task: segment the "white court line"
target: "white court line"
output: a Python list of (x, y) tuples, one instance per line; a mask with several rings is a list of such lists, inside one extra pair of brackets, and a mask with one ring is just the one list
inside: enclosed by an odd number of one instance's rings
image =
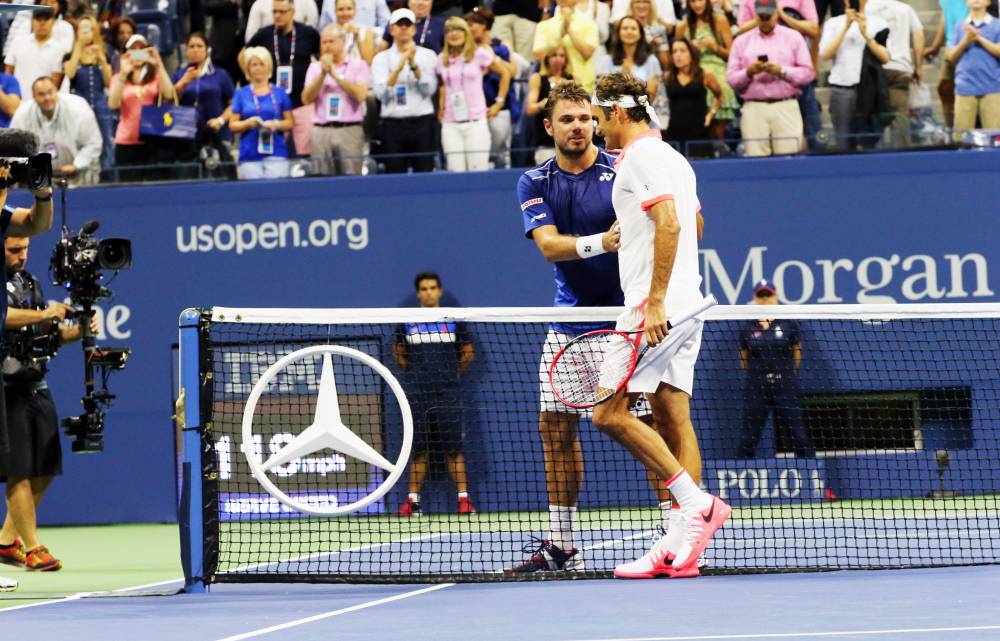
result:
[(815, 638), (849, 636), (868, 636), (894, 634), (913, 634), (951, 632), (967, 632), (993, 630), (1000, 630), (1000, 625), (987, 625), (983, 626), (946, 627), (932, 628), (904, 628), (880, 630), (858, 630), (818, 632), (766, 633), (722, 635), (637, 637), (596, 639), (577, 639), (571, 641), (714, 641), (756, 639), (802, 638)]
[[(183, 582), (183, 577), (177, 578), (139, 585), (125, 587), (107, 591), (91, 592), (82, 592), (56, 599), (51, 599), (41, 600), (40, 602), (8, 607), (0, 609), (0, 615), (12, 611), (82, 599), (91, 595), (126, 592), (176, 583)], [(42, 599), (46, 597), (38, 597)]]
[(372, 607), (424, 594), (457, 585), (453, 583), (444, 583), (376, 600), (366, 602), (349, 607), (327, 612), (248, 632), (223, 638), (217, 641), (239, 641), (302, 625)]
[[(406, 543), (437, 538), (447, 534), (433, 534), (413, 537), (399, 541), (392, 541), (375, 544), (368, 544), (337, 551), (318, 553), (274, 561), (264, 562), (237, 567), (229, 572), (241, 572), (246, 573), (251, 570), (283, 563), (292, 563), (324, 556), (334, 556), (401, 543)], [(129, 586), (108, 591), (88, 592), (81, 592), (56, 599), (52, 598), (40, 597), (38, 602), (4, 608), (0, 608), (0, 615), (8, 612), (78, 600), (93, 595), (109, 593), (127, 592), (176, 583), (184, 581), (183, 577), (139, 585)]]

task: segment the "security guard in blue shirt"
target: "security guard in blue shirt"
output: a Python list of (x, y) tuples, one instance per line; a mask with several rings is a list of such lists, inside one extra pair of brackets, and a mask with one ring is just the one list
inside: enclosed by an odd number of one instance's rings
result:
[[(791, 439), (794, 453), (797, 457), (815, 458), (815, 450), (804, 426), (797, 373), (801, 362), (801, 338), (799, 326), (794, 320), (786, 319), (774, 320), (762, 319), (750, 322), (740, 335), (740, 360), (742, 369), (747, 371), (745, 392), (744, 431), (739, 450), (740, 458), (753, 458), (768, 414), (773, 410), (776, 433), (784, 429)], [(777, 292), (773, 284), (763, 279), (754, 286), (754, 303), (761, 305), (777, 304)]]

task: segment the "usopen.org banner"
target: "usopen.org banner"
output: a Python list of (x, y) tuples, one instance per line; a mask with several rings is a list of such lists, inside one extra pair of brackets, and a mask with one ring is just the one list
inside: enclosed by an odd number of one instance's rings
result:
[(800, 503), (826, 500), (826, 470), (823, 461), (815, 459), (771, 458), (767, 459), (742, 459), (705, 461), (702, 473), (702, 482), (708, 491), (736, 507), (745, 507), (757, 505)]

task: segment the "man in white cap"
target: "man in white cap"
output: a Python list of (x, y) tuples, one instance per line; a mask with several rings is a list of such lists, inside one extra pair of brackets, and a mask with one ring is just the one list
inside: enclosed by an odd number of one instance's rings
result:
[[(445, 22), (441, 18), (431, 15), (434, 0), (408, 0), (407, 6), (414, 16), (414, 40), (419, 46), (430, 49), (436, 54), (440, 54), (444, 47)], [(391, 29), (387, 28), (379, 45), (379, 50), (385, 50), (393, 44), (394, 35)], [(390, 27), (392, 23), (390, 18)]]
[(437, 87), (436, 56), (432, 50), (418, 45), (415, 40), (417, 18), (411, 9), (398, 9), (391, 14), (389, 30), (393, 37), (393, 45), (376, 55), (372, 64), (373, 95), (381, 101), (382, 136), (386, 167), (389, 173), (404, 173), (409, 168), (416, 172), (430, 172), (434, 166), (436, 120), (434, 98)]

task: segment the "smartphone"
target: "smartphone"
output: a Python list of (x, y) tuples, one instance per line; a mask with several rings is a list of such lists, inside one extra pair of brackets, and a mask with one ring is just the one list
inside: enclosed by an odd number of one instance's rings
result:
[(133, 62), (145, 62), (149, 60), (150, 56), (148, 50), (144, 49), (139, 49), (135, 50), (130, 50), (130, 57)]
[(760, 62), (767, 62), (769, 61), (769, 57), (765, 54), (766, 55), (759, 55), (757, 59)]

